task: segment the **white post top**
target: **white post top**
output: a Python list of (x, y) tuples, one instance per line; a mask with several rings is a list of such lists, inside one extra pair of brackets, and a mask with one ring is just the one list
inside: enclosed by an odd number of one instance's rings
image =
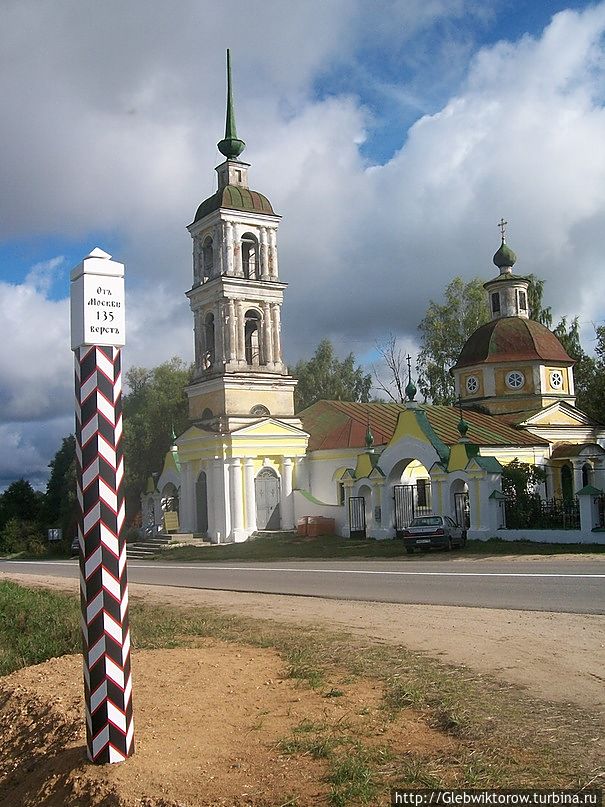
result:
[(97, 247), (71, 271), (71, 347), (73, 351), (81, 346), (98, 345), (120, 347), (125, 344), (125, 305), (124, 282), (124, 264), (110, 259), (112, 256)]
[(77, 266), (72, 269), (70, 277), (73, 282), (84, 274), (92, 274), (105, 276), (124, 277), (124, 264), (111, 260), (111, 255), (100, 248), (96, 246)]

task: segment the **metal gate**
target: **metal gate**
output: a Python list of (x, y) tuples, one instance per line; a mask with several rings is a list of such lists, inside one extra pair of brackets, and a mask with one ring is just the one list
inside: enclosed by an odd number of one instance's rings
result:
[(349, 497), (349, 516), (350, 538), (366, 538), (365, 497)]
[(257, 521), (257, 530), (279, 530), (281, 526), (280, 509), (280, 480), (272, 470), (268, 468), (263, 468), (256, 477), (255, 482), (255, 486)]
[(455, 513), (455, 520), (458, 525), (466, 529), (470, 528), (470, 505), (469, 494), (466, 492), (461, 492), (454, 495)]
[(415, 506), (414, 501), (414, 485), (395, 485), (393, 489), (395, 506), (395, 523), (396, 537), (400, 538), (402, 531), (408, 527), (414, 517)]

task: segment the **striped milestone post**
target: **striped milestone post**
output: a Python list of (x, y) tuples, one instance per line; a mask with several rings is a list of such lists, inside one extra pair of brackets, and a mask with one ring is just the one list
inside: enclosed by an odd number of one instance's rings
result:
[(80, 510), (78, 533), (80, 547), (80, 572), (87, 749), (89, 759), (97, 764), (123, 761), (134, 752), (134, 741), (126, 553), (126, 545), (121, 533), (124, 517), (122, 433), (121, 347), (124, 343), (124, 266), (97, 247), (71, 273), (71, 300), (72, 349), (75, 355), (77, 487)]

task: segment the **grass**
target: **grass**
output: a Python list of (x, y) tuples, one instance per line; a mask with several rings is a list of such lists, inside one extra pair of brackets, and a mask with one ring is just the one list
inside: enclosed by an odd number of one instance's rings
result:
[[(513, 687), (463, 668), (444, 665), (399, 646), (384, 645), (310, 626), (293, 626), (225, 614), (211, 607), (185, 608), (149, 606), (135, 598), (131, 599), (131, 630), (134, 649), (198, 646), (205, 637), (276, 649), (283, 661), (285, 671), (303, 690), (307, 686), (347, 707), (349, 717), (332, 723), (327, 719), (302, 721), (279, 745), (278, 752), (324, 760), (333, 806), (378, 804), (378, 794), (386, 793), (389, 787), (554, 787), (598, 786), (599, 754), (602, 760), (602, 723), (575, 707), (539, 702)], [(78, 652), (80, 605), (75, 596), (38, 589), (28, 589), (6, 580), (0, 583), (0, 674), (62, 654)], [(409, 714), (442, 736), (450, 737), (454, 750), (431, 755), (400, 750), (395, 742), (382, 745), (380, 729), (387, 730)], [(375, 729), (371, 732), (356, 716), (369, 713), (357, 700), (348, 702), (347, 684), (366, 682), (383, 694), (380, 708), (367, 716)], [(262, 722), (253, 728), (262, 730)]]
[[(404, 542), (400, 540), (356, 540), (334, 536), (324, 536), (309, 538), (289, 533), (258, 534), (245, 542), (202, 547), (186, 546), (165, 550), (155, 558), (164, 561), (197, 561), (240, 560), (267, 561), (288, 559), (369, 558), (383, 559), (394, 558), (414, 560), (406, 555)], [(460, 552), (456, 551), (455, 556), (471, 555), (538, 554), (543, 555), (599, 553), (605, 553), (605, 544), (542, 544), (529, 541), (507, 541), (494, 538), (487, 541), (468, 541), (465, 549)], [(446, 555), (433, 551), (421, 557), (439, 558)]]

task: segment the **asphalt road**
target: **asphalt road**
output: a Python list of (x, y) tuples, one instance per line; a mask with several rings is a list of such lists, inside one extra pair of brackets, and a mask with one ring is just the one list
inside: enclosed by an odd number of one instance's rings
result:
[[(385, 561), (362, 560), (320, 561), (173, 563), (132, 560), (128, 562), (128, 575), (131, 582), (168, 586), (310, 596), (335, 599), (417, 604), (462, 606), (593, 614), (605, 614), (605, 562), (592, 559), (562, 560), (555, 558), (531, 559), (472, 559)], [(79, 573), (77, 560), (65, 561), (0, 561), (0, 572), (68, 577), (77, 577)]]

